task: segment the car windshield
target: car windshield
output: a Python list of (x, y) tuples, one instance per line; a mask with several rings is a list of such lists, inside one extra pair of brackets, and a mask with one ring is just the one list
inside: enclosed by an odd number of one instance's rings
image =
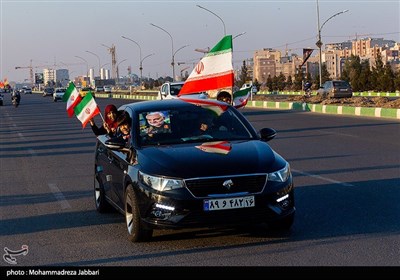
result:
[(179, 94), (180, 91), (183, 86), (183, 84), (179, 84), (173, 85), (171, 83), (170, 88), (170, 94), (175, 96)]
[(139, 125), (138, 142), (140, 146), (164, 145), (194, 142), (232, 141), (237, 140), (248, 140), (254, 138), (249, 130), (238, 117), (234, 111), (229, 108), (224, 112), (218, 115), (213, 111), (200, 106), (193, 105), (177, 109), (146, 112), (142, 112), (138, 114)]
[(350, 85), (345, 81), (334, 81), (333, 84), (334, 87), (350, 87)]

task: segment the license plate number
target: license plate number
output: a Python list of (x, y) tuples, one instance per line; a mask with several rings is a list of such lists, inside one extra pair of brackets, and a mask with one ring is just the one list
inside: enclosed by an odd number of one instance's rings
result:
[(210, 199), (204, 200), (203, 206), (203, 210), (206, 211), (224, 210), (231, 209), (245, 208), (254, 207), (255, 205), (255, 201), (254, 196), (247, 196), (245, 197), (228, 198), (220, 199)]

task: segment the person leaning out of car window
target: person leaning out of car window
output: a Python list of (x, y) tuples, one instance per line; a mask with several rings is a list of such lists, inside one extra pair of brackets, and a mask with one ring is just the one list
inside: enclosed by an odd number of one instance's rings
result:
[(130, 116), (125, 112), (124, 112), (118, 116), (117, 121), (118, 126), (117, 131), (116, 137), (124, 140), (126, 144), (129, 144), (131, 137), (131, 124), (132, 122)]
[(118, 127), (117, 120), (118, 115), (118, 111), (115, 105), (111, 104), (110, 104), (106, 106), (103, 126), (99, 127), (96, 125), (93, 118), (89, 121), (90, 124), (93, 132), (96, 136), (101, 135), (108, 134), (110, 137), (115, 136)]

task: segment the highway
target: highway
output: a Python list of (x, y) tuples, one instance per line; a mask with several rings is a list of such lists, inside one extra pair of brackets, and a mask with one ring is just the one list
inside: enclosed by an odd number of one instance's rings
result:
[[(28, 254), (16, 256), (17, 266), (60, 266), (64, 267), (87, 266), (125, 266), (134, 267), (157, 266), (165, 267), (204, 266), (268, 267), (291, 266), (400, 266), (400, 122), (396, 120), (363, 117), (330, 115), (297, 111), (247, 108), (242, 111), (257, 129), (271, 127), (277, 130), (277, 136), (269, 144), (290, 162), (295, 184), (296, 218), (290, 233), (279, 234), (267, 231), (264, 226), (213, 229), (169, 230), (155, 231), (152, 241), (147, 243), (131, 243), (127, 240), (124, 218), (120, 213), (98, 214), (95, 209), (93, 193), (93, 173), (95, 137), (89, 126), (83, 129), (76, 117), (68, 118), (64, 102), (53, 102), (51, 98), (33, 94), (23, 95), (19, 108), (12, 107), (7, 95), (5, 106), (0, 106), (0, 205), (1, 209), (0, 234), (1, 247), (17, 251), (26, 245), (30, 248)], [(96, 98), (102, 112), (107, 104), (112, 103), (117, 106), (130, 101), (121, 99), (110, 99)], [(13, 266), (2, 259), (0, 266)], [(101, 123), (100, 117), (96, 116), (97, 125)]]

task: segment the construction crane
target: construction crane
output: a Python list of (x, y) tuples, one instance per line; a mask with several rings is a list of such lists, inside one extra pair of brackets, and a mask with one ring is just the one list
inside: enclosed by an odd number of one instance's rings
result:
[(113, 43), (111, 47), (101, 44), (103, 46), (107, 48), (111, 55), (112, 61), (112, 78), (115, 79), (117, 78), (117, 74), (116, 57), (116, 49)]
[(15, 69), (29, 69), (29, 74), (31, 86), (32, 88), (34, 84), (34, 78), (33, 69), (39, 68), (56, 67), (66, 66), (73, 65), (80, 65), (83, 63), (76, 63), (57, 65), (56, 64), (50, 65), (41, 65), (33, 66), (32, 63), (33, 60), (31, 58), (30, 63), (30, 65), (28, 66), (16, 66)]

